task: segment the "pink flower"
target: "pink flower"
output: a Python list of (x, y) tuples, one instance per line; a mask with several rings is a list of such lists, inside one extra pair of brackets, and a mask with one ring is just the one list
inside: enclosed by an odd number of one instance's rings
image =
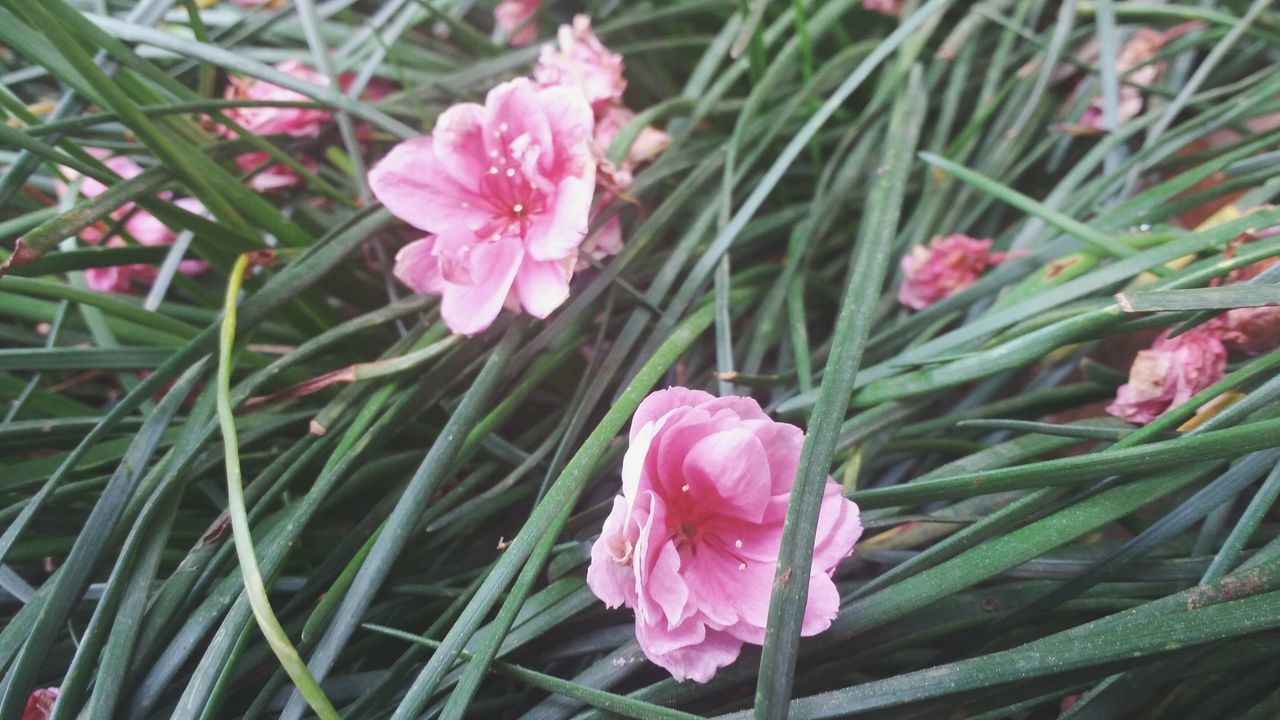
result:
[(502, 34), (508, 38), (508, 43), (514, 47), (521, 47), (530, 45), (537, 39), (537, 24), (533, 20), (543, 0), (501, 0), (494, 11), (495, 26)]
[(900, 15), (903, 9), (904, 0), (863, 0), (863, 8), (867, 10), (895, 16)]
[(455, 333), (474, 334), (490, 326), (504, 303), (523, 308), (535, 317), (544, 318), (566, 299), (579, 247), (586, 235), (595, 182), (596, 163), (591, 150), (592, 111), (577, 91), (566, 88), (540, 88), (526, 79), (517, 79), (490, 90), (485, 105), (459, 103), (440, 114), (433, 135), (400, 143), (368, 173), (373, 194), (396, 216), (430, 235), (403, 248), (397, 256), (396, 275), (418, 293), (442, 296), (441, 311), (445, 322)]
[[(326, 109), (258, 106), (233, 108), (229, 109), (226, 114), (250, 132), (260, 135), (287, 135), (293, 137), (316, 137), (332, 115)], [(232, 76), (224, 95), (227, 100), (274, 102), (312, 102), (311, 98), (297, 92), (254, 78)], [(288, 60), (275, 65), (276, 70), (316, 86), (329, 86), (329, 78), (296, 60)]]
[(1106, 409), (1109, 414), (1133, 423), (1146, 424), (1170, 409), (1183, 404), (1195, 394), (1223, 378), (1227, 353), (1220, 335), (1219, 320), (1215, 319), (1171, 339), (1166, 332), (1157, 339), (1150, 349), (1139, 352), (1129, 371), (1129, 382), (1119, 388), (1115, 400)]
[(545, 86), (577, 86), (597, 113), (612, 104), (620, 103), (626, 86), (623, 58), (607, 49), (592, 31), (590, 18), (582, 13), (574, 17), (571, 25), (560, 25), (557, 34), (557, 44), (544, 45), (533, 74), (536, 81)]
[(918, 311), (962, 290), (975, 282), (987, 269), (1004, 261), (1008, 255), (1001, 253), (989, 253), (992, 240), (980, 240), (964, 235), (935, 236), (927, 246), (916, 246), (900, 260), (904, 278), (898, 293), (898, 302)]
[(1252, 355), (1260, 354), (1280, 346), (1280, 306), (1271, 305), (1258, 307), (1237, 308), (1228, 311), (1222, 316), (1223, 324), (1221, 338), (1226, 347)]
[[(640, 132), (630, 146), (626, 155), (620, 164), (607, 163), (607, 168), (602, 167), (602, 176), (606, 176), (613, 188), (620, 189), (629, 186), (633, 179), (633, 173), (639, 166), (651, 161), (664, 151), (672, 141), (668, 134), (652, 126), (646, 126)], [(597, 113), (594, 139), (601, 157), (608, 151), (616, 137), (635, 117), (636, 113), (622, 105), (612, 105)]]
[(55, 687), (36, 689), (30, 694), (20, 720), (47, 720), (51, 716), (54, 704), (59, 694), (59, 688)]
[[(119, 222), (124, 231), (142, 246), (168, 246), (176, 240), (177, 234), (152, 214), (138, 208), (132, 203), (127, 203), (111, 213), (111, 222)], [(88, 287), (98, 292), (129, 293), (138, 285), (147, 285), (154, 281), (157, 271), (155, 267), (145, 264), (131, 264), (85, 269), (85, 280)], [(106, 222), (82, 230), (80, 239), (89, 244), (111, 247), (126, 247), (128, 243), (119, 236), (106, 237)], [(104, 160), (104, 164), (123, 179), (133, 178), (142, 172), (142, 167), (126, 156), (114, 156)], [(80, 195), (87, 198), (97, 197), (108, 188), (95, 178), (82, 177), (79, 186)], [(207, 269), (207, 263), (197, 259), (180, 261), (179, 271), (192, 276), (200, 274)], [(205, 212), (203, 205), (195, 198), (185, 198), (174, 202), (179, 208), (201, 215)], [(70, 189), (61, 183), (55, 188), (60, 198)], [(90, 152), (100, 158), (105, 151), (91, 147)], [(68, 179), (74, 179), (78, 174), (67, 170)], [(162, 193), (160, 197), (167, 200), (170, 194)]]
[[(676, 387), (650, 394), (637, 409), (630, 429), (630, 446), (623, 459), (622, 489), (593, 548), (587, 580), (593, 592), (611, 608), (624, 605), (635, 610), (637, 641), (647, 657), (680, 680), (690, 678), (703, 683), (735, 659), (744, 643), (761, 644), (763, 638), (786, 512), (804, 438), (800, 428), (771, 420), (751, 397), (715, 397), (702, 391)], [(840, 598), (831, 576), (839, 561), (850, 554), (862, 530), (857, 505), (841, 496), (840, 487), (828, 479), (822, 503), (802, 634), (809, 637), (826, 629), (837, 615)]]
[[(332, 115), (326, 109), (283, 107), (257, 106), (227, 109), (226, 115), (251, 133), (258, 135), (286, 135), (292, 137), (317, 137)], [(276, 102), (308, 102), (312, 99), (300, 93), (258, 79), (232, 76), (224, 95), (229, 100)], [(294, 186), (299, 182), (300, 176), (289, 166), (278, 163), (267, 167), (250, 178), (249, 186), (261, 193)], [(326, 86), (330, 83), (327, 77), (296, 60), (289, 60), (275, 65), (276, 69), (313, 85)], [(242, 171), (249, 172), (269, 161), (270, 155), (263, 151), (253, 151), (239, 155), (235, 160)], [(225, 137), (236, 137), (235, 132), (221, 126), (219, 130)], [(315, 166), (314, 160), (307, 158), (303, 163)]]

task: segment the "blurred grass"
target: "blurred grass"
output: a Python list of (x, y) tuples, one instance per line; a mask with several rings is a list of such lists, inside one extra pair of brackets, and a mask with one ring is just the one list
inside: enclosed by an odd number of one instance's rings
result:
[[(1064, 697), (1082, 695), (1070, 717), (1273, 717), (1276, 705), (1277, 395), (1273, 380), (1280, 350), (1232, 363), (1224, 380), (1157, 422), (1135, 431), (1102, 416), (1135, 335), (1204, 318), (1198, 311), (1275, 301), (1270, 281), (1216, 288), (1231, 268), (1280, 255), (1280, 240), (1266, 237), (1222, 255), (1239, 234), (1280, 223), (1278, 209), (1201, 226), (1211, 209), (1269, 204), (1280, 190), (1279, 131), (1245, 123), (1279, 111), (1280, 16), (1269, 2), (912, 1), (900, 19), (864, 11), (859, 1), (546, 3), (537, 23), (542, 40), (584, 8), (608, 45), (626, 52), (629, 103), (640, 115), (609, 151), (615, 158), (646, 122), (665, 127), (674, 143), (608, 211), (622, 218), (626, 249), (574, 278), (574, 296), (544, 324), (508, 317), (483, 335), (427, 352), (445, 333), (432, 299), (411, 298), (387, 273), (399, 236), (390, 214), (368, 205), (361, 170), (396, 141), (430, 128), (441, 109), (529, 69), (537, 48), (507, 50), (490, 42), (490, 3), (330, 0), (251, 9), (168, 1), (0, 0), (0, 259), (21, 239), (43, 256), (0, 277), (0, 618), (0, 717), (14, 716), (33, 687), (63, 686), (54, 717), (301, 717), (307, 709), (255, 624), (230, 536), (226, 476), (213, 392), (221, 298), (238, 254), (273, 246), (276, 261), (246, 275), (226, 396), (239, 441), (247, 525), (279, 625), (344, 717), (585, 717), (756, 713), (760, 717), (1056, 717)], [(865, 508), (866, 548), (837, 574), (845, 604), (828, 634), (796, 642), (801, 595), (776, 593), (768, 642), (704, 685), (675, 683), (638, 656), (628, 614), (606, 612), (583, 585), (590, 544), (618, 487), (619, 433), (651, 387), (677, 383), (715, 390), (731, 368), (730, 386), (811, 432), (783, 562), (801, 570), (813, 521), (805, 492), (832, 472)], [(1141, 24), (1163, 29), (1191, 19), (1203, 24), (1159, 51), (1166, 68), (1139, 115), (1099, 138), (1057, 133), (1084, 109), (1052, 75), (1090, 37), (1108, 59)], [(189, 252), (214, 266), (197, 279), (168, 274), (157, 299), (91, 293), (80, 280), (88, 268), (165, 259), (160, 248), (82, 248), (64, 240), (132, 200), (192, 239)], [(896, 305), (897, 257), (911, 245), (962, 231), (1019, 254), (963, 292), (915, 314)], [(230, 71), (277, 82), (340, 114), (317, 141), (216, 137), (206, 123), (226, 123), (220, 89)], [(377, 103), (288, 79), (271, 66), (288, 57), (400, 86)], [(305, 188), (266, 196), (248, 190), (231, 157), (252, 147), (304, 169)], [(110, 191), (64, 210), (52, 202), (61, 165), (108, 182)], [(1076, 68), (1112, 123), (1123, 77), (1101, 61)], [(276, 392), (350, 366), (398, 368), (306, 394)], [(124, 150), (148, 171), (116, 182), (86, 148)], [(1190, 431), (1178, 432), (1198, 405), (1230, 389), (1243, 399)], [(192, 215), (154, 196), (161, 189), (201, 199), (214, 217)], [(326, 147), (313, 171), (295, 160)]]

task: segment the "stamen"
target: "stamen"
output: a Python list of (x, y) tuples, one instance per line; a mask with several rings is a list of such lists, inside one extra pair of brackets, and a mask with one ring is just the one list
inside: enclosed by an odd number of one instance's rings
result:
[(689, 492), (690, 488), (688, 484), (684, 484), (683, 486), (682, 484), (681, 491), (684, 492)]
[(735, 548), (740, 549), (743, 547), (743, 542), (741, 539), (737, 539), (734, 543)]
[(518, 203), (512, 207), (513, 212), (518, 213), (523, 212), (524, 208), (522, 204)]
[(499, 132), (504, 133), (508, 132), (509, 128), (507, 123), (503, 122), (498, 126)]
[(745, 562), (739, 564), (738, 569), (740, 571), (745, 571), (747, 567), (746, 563)]
[(489, 174), (494, 175), (498, 174), (499, 170), (496, 166), (491, 166), (488, 171)]
[(508, 178), (515, 176), (515, 172), (514, 168), (508, 168), (505, 173)]

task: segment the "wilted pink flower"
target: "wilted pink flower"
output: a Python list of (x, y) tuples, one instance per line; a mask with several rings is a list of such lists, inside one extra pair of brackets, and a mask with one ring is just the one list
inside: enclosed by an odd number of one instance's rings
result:
[(904, 278), (898, 293), (898, 299), (901, 304), (916, 310), (923, 309), (962, 290), (975, 282), (987, 269), (1007, 259), (1006, 253), (990, 253), (991, 240), (978, 240), (964, 234), (933, 237), (927, 246), (916, 246), (900, 260)]
[[(1162, 31), (1147, 27), (1138, 28), (1121, 48), (1114, 65), (1122, 83), (1118, 86), (1118, 100), (1116, 110), (1116, 122), (1121, 124), (1139, 115), (1144, 107), (1143, 90), (1157, 81), (1164, 71), (1164, 63), (1153, 59), (1165, 44), (1191, 30), (1202, 28), (1204, 24), (1197, 22), (1187, 22)], [(1062, 130), (1070, 134), (1087, 135), (1099, 134), (1107, 131), (1104, 114), (1104, 99), (1099, 91), (1088, 104), (1077, 123), (1062, 126)], [(1078, 63), (1095, 65), (1100, 59), (1100, 49), (1096, 38), (1092, 38), (1074, 54)], [(1055, 80), (1060, 80), (1073, 75), (1077, 67), (1065, 64), (1055, 70)], [(1078, 85), (1074, 95), (1080, 94), (1083, 85)]]
[(612, 104), (621, 102), (625, 86), (623, 57), (608, 50), (592, 31), (590, 17), (579, 13), (573, 19), (571, 25), (561, 25), (557, 32), (557, 43), (544, 45), (533, 74), (536, 81), (545, 86), (557, 85), (578, 87), (597, 113)]
[[(804, 439), (800, 428), (771, 420), (753, 399), (741, 397), (717, 398), (705, 392), (676, 387), (650, 394), (637, 409), (630, 430), (630, 446), (623, 459), (622, 489), (593, 548), (587, 580), (593, 592), (611, 608), (624, 604), (635, 611), (637, 639), (646, 656), (678, 679), (705, 682), (737, 657), (743, 643), (762, 644), (785, 517)], [(841, 496), (840, 487), (828, 479), (822, 502), (802, 633), (806, 637), (824, 631), (838, 614), (839, 595), (831, 576), (839, 561), (850, 554), (862, 530), (857, 505)]]
[(530, 45), (537, 39), (537, 25), (533, 18), (541, 4), (542, 0), (501, 0), (494, 10), (495, 25), (502, 34), (507, 37), (509, 44), (514, 47), (521, 47)]
[(1227, 311), (1222, 317), (1223, 323), (1221, 339), (1227, 347), (1253, 356), (1280, 347), (1280, 306), (1271, 305), (1258, 307), (1238, 308)]
[(59, 694), (59, 688), (55, 687), (36, 689), (30, 694), (20, 720), (47, 720), (51, 716), (54, 704)]
[(374, 195), (396, 216), (430, 235), (403, 248), (397, 256), (396, 276), (418, 293), (442, 296), (441, 311), (446, 324), (457, 333), (474, 334), (490, 326), (505, 301), (543, 319), (566, 299), (579, 247), (585, 237), (594, 190), (596, 165), (590, 146), (592, 111), (577, 91), (566, 88), (540, 88), (526, 79), (517, 79), (490, 90), (485, 105), (459, 103), (441, 114), (432, 135), (399, 144), (369, 172), (369, 182)]
[[(124, 231), (142, 246), (168, 246), (176, 240), (177, 234), (152, 214), (138, 208), (131, 202), (110, 213), (112, 221), (119, 222)], [(146, 264), (130, 264), (86, 269), (84, 277), (88, 287), (99, 292), (128, 293), (137, 286), (150, 284), (158, 274), (156, 268)], [(107, 237), (106, 223), (100, 223), (81, 232), (80, 239), (86, 243), (114, 248), (127, 246), (126, 240), (118, 236)], [(130, 158), (120, 155), (104, 159), (104, 164), (123, 179), (133, 178), (142, 172), (142, 168)], [(78, 190), (82, 197), (95, 198), (108, 188), (95, 178), (81, 177)], [(180, 261), (179, 271), (189, 275), (196, 275), (207, 269), (207, 263), (197, 259)], [(204, 214), (204, 206), (195, 198), (183, 198), (173, 203), (191, 213)], [(70, 189), (60, 183), (56, 188), (60, 198)], [(103, 151), (92, 147), (89, 152), (101, 158)], [(74, 179), (78, 174), (67, 170), (69, 178)], [(168, 200), (169, 193), (164, 193), (160, 197)]]
[(895, 16), (900, 15), (903, 9), (904, 0), (863, 0), (863, 7), (867, 10)]
[(1149, 349), (1139, 352), (1129, 370), (1129, 382), (1119, 388), (1115, 399), (1106, 409), (1109, 414), (1133, 423), (1144, 424), (1150, 422), (1168, 410), (1184, 403), (1194, 395), (1222, 378), (1225, 370), (1227, 351), (1221, 339), (1218, 320), (1213, 320), (1171, 339), (1165, 331)]

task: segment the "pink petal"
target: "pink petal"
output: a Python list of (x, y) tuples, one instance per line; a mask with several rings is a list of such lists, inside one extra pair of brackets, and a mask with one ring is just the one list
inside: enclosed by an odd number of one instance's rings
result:
[(438, 117), (433, 133), (434, 151), (440, 162), (459, 185), (470, 187), (474, 185), (476, 179), (484, 175), (491, 164), (488, 160), (484, 134), (484, 123), (487, 115), (484, 106), (472, 103), (463, 103), (448, 108)]
[(453, 228), (464, 227), (474, 230), (492, 219), (492, 215), (482, 209), (481, 201), (475, 193), (455, 180), (434, 152), (432, 138), (428, 136), (403, 142), (394, 147), (368, 174), (370, 188), (374, 195), (395, 216), (424, 231), (440, 234)]
[(758, 523), (763, 517), (770, 497), (767, 454), (754, 433), (745, 428), (737, 428), (713, 434), (700, 440), (685, 453), (682, 468), (684, 479), (689, 486), (696, 502), (714, 504), (722, 514), (729, 513), (750, 521)]
[[(518, 239), (505, 237), (497, 242), (477, 244), (469, 255), (473, 284), (457, 284), (446, 281), (441, 306), (441, 314), (447, 326), (456, 334), (473, 335), (487, 329), (500, 311), (513, 283), (523, 257), (523, 250)], [(442, 240), (448, 235), (441, 233)]]
[[(682, 681), (689, 679), (702, 683), (708, 682), (719, 668), (727, 666), (738, 658), (743, 642), (724, 632), (708, 629), (699, 624), (694, 627), (702, 632), (680, 629), (681, 635), (671, 639), (663, 637), (665, 631), (651, 627), (643, 627), (637, 618), (637, 639), (642, 650), (651, 661), (669, 671), (675, 680)], [(689, 639), (699, 634), (702, 639), (695, 641)]]
[(649, 423), (657, 420), (672, 410), (679, 407), (696, 406), (715, 399), (713, 395), (701, 390), (693, 390), (677, 386), (653, 392), (643, 400), (633, 415), (630, 433), (630, 438), (633, 443), (639, 430)]
[(486, 98), (485, 107), (489, 120), (484, 129), (484, 140), (489, 151), (505, 153), (514, 141), (526, 136), (525, 142), (544, 151), (553, 149), (551, 129), (547, 117), (547, 104), (540, 98), (538, 90), (528, 79), (521, 78), (501, 84), (490, 90)]
[(552, 211), (536, 219), (525, 239), (531, 257), (540, 260), (558, 260), (574, 254), (586, 236), (590, 224), (591, 198), (595, 192), (595, 185), (578, 178), (566, 178), (559, 186), (552, 200)]
[(595, 595), (611, 608), (634, 602), (635, 590), (635, 575), (630, 563), (632, 549), (625, 536), (624, 529), (629, 509), (626, 500), (621, 496), (615, 496), (613, 507), (605, 523), (601, 534), (592, 547), (591, 561), (587, 574), (587, 583)]
[(521, 265), (516, 278), (516, 289), (523, 308), (535, 317), (545, 318), (569, 297), (569, 282), (572, 272), (573, 263), (563, 260), (539, 261), (527, 256)]
[(424, 295), (441, 295), (444, 291), (444, 281), (441, 275), (439, 259), (434, 254), (436, 236), (428, 236), (404, 246), (396, 255), (394, 273), (399, 280), (415, 292)]

